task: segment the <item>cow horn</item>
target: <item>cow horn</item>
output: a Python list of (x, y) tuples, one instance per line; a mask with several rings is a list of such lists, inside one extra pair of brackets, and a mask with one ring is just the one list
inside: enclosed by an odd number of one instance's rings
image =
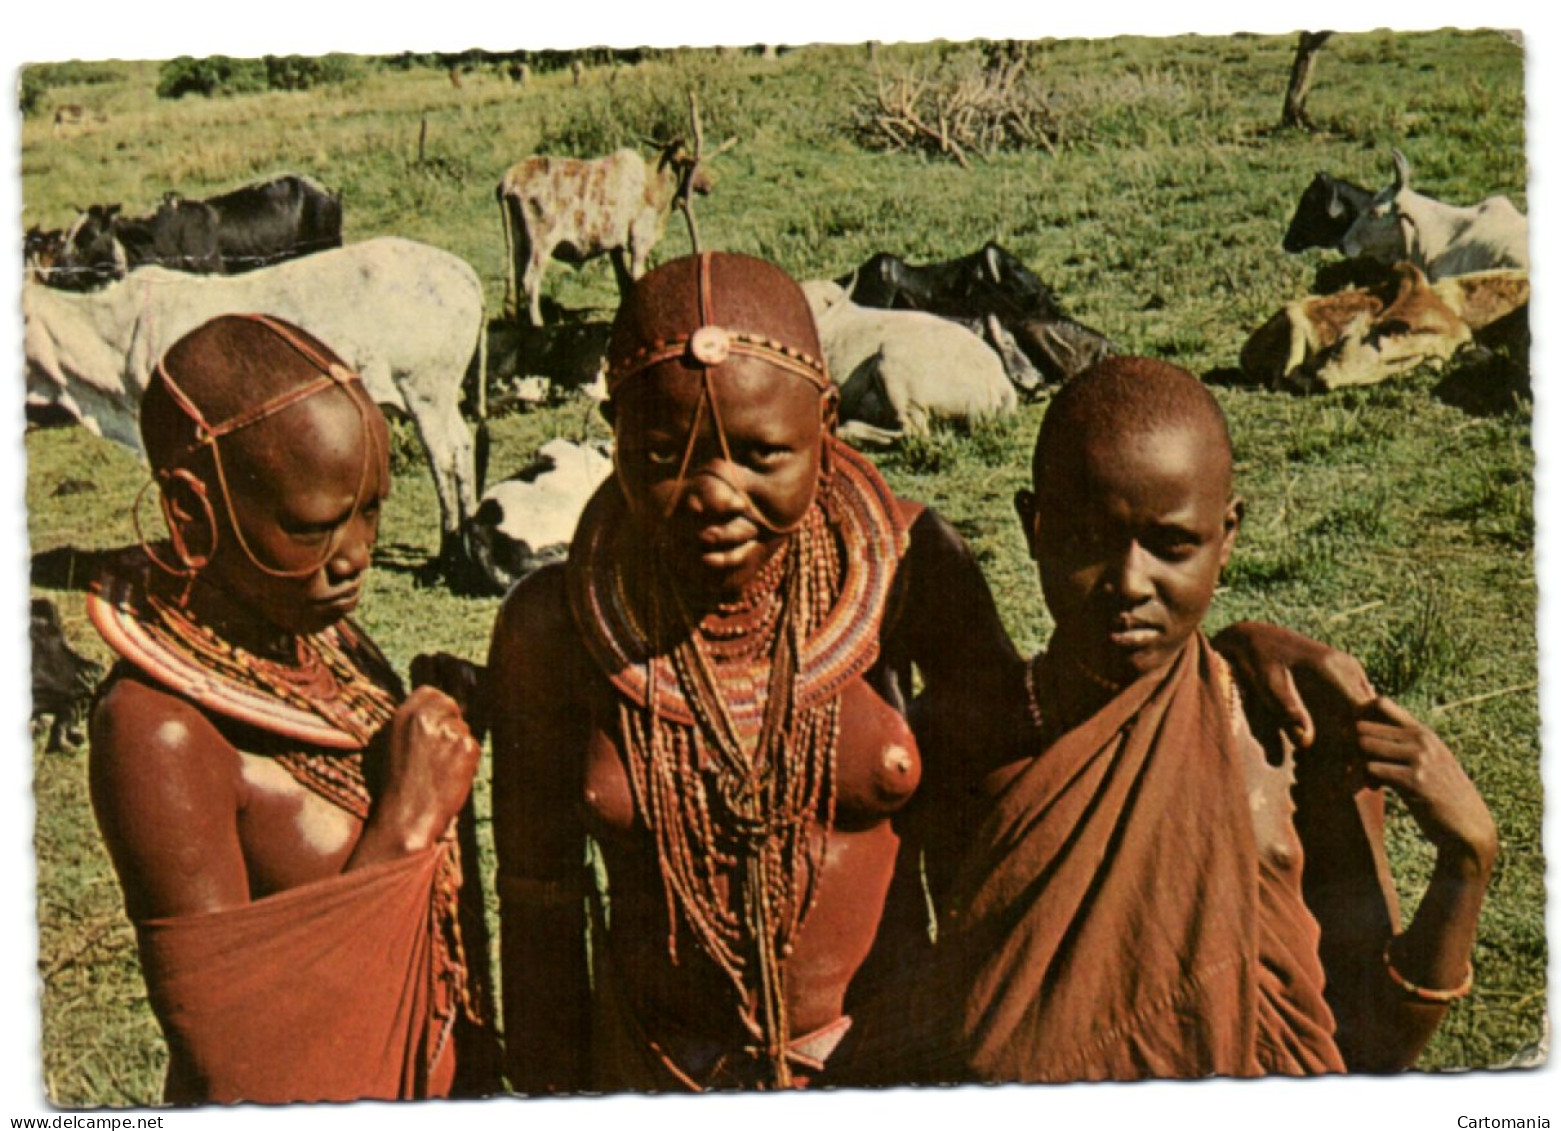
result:
[(983, 258), (993, 285), (1002, 285), (1002, 272), (996, 246), (990, 242), (984, 250)]
[(1409, 163), (1402, 151), (1395, 147), (1392, 152), (1395, 174), (1394, 187), (1396, 191), (1401, 191), (1407, 187), (1410, 173)]

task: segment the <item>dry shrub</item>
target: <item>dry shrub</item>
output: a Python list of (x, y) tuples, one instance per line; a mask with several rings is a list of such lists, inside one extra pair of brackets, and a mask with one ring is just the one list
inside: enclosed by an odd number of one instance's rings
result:
[(895, 150), (917, 150), (950, 156), (967, 168), (970, 153), (989, 156), (1000, 150), (1041, 148), (1052, 154), (1061, 136), (1051, 97), (1022, 55), (990, 52), (947, 61), (929, 74), (912, 67), (895, 76), (877, 75), (876, 90), (860, 92), (855, 118), (856, 135), (868, 147)]

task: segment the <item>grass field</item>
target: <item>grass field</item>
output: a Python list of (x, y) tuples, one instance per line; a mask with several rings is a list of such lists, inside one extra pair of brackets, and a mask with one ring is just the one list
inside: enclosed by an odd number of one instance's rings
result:
[[(975, 64), (973, 46), (886, 46), (871, 63), (865, 48), (811, 47), (766, 60), (750, 53), (689, 52), (628, 67), (540, 73), (522, 87), (487, 69), (468, 70), (457, 89), (442, 69), (363, 66), (348, 84), (302, 92), (159, 101), (156, 63), (114, 63), (51, 90), (22, 127), (24, 224), (61, 225), (89, 201), (122, 201), (128, 213), (149, 211), (170, 187), (195, 197), (279, 171), (301, 171), (343, 191), (349, 241), (395, 233), (451, 249), (479, 270), (493, 312), (500, 310), (505, 260), (492, 189), (508, 164), (535, 151), (591, 155), (678, 127), (689, 88), (698, 90), (709, 137), (740, 140), (713, 168), (716, 190), (698, 206), (705, 244), (771, 257), (799, 278), (839, 274), (881, 249), (920, 261), (967, 253), (994, 238), (1033, 266), (1074, 314), (1127, 347), (1207, 374), (1233, 366), (1242, 341), (1283, 301), (1304, 294), (1323, 253), (1284, 256), (1278, 244), (1298, 193), (1319, 168), (1367, 185), (1385, 182), (1393, 145), (1409, 154), (1417, 188), (1457, 203), (1500, 192), (1527, 207), (1522, 52), (1497, 32), (1339, 34), (1322, 53), (1308, 108), (1320, 129), (1310, 134), (1277, 129), (1293, 36), (1043, 41), (1029, 46), (1028, 73), (1047, 91), (1057, 135), (1053, 146), (977, 157), (969, 171), (944, 158), (867, 148), (854, 125), (875, 73), (961, 74)], [(1530, 403), (1512, 395), (1452, 396), (1484, 375), (1456, 370), (1314, 399), (1219, 386), (1233, 429), (1248, 520), (1213, 619), (1270, 618), (1355, 652), (1381, 686), (1433, 723), (1462, 758), (1494, 811), (1504, 845), (1480, 931), (1474, 995), (1452, 1011), (1421, 1062), (1427, 1069), (1502, 1064), (1539, 1041), (1546, 1000)], [(157, 1099), (164, 1056), (136, 966), (132, 936), (86, 802), (84, 753), (49, 755), (34, 749), (44, 1072), (51, 1099), (68, 1106), (146, 1104)], [(895, 488), (946, 513), (976, 549), (1016, 642), (1029, 651), (1045, 642), (1048, 624), (1011, 508), (1043, 406), (1030, 404), (1010, 419), (964, 432), (941, 431), (876, 457)], [(431, 482), (406, 445), (363, 621), (399, 665), (435, 647), (480, 660), (496, 603), (417, 584), (439, 532)], [(28, 522), (34, 552), (101, 549), (130, 541), (129, 506), (144, 477), (133, 457), (78, 430), (28, 434)], [(494, 421), (494, 475), (522, 466), (543, 439), (606, 430), (580, 400)], [(566, 307), (609, 319), (617, 296), (608, 266), (549, 270), (547, 293)], [(1431, 859), (1403, 810), (1393, 811), (1390, 848), (1408, 909), (1425, 883)], [(84, 618), (78, 579), (33, 588), (60, 604), (73, 643), (106, 659)], [(85, 126), (56, 136), (49, 106), (77, 102), (92, 111)], [(687, 232), (674, 220), (658, 257), (687, 251)]]

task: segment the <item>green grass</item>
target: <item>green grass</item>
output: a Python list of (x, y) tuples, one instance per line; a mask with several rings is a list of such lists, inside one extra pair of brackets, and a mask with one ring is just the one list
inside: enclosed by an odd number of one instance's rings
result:
[[(1050, 89), (1061, 130), (1057, 151), (1002, 152), (966, 171), (946, 159), (865, 150), (852, 139), (852, 112), (875, 73), (968, 66), (970, 45), (890, 45), (873, 64), (862, 47), (808, 47), (767, 63), (750, 54), (686, 53), (617, 72), (591, 68), (577, 88), (566, 71), (540, 73), (524, 88), (479, 69), (455, 89), (441, 70), (370, 68), (341, 88), (166, 103), (154, 99), (157, 65), (137, 61), (52, 73), (48, 104), (77, 101), (106, 116), (73, 136), (52, 137), (46, 108), (22, 125), (23, 223), (63, 224), (89, 198), (149, 210), (168, 187), (196, 196), (281, 170), (303, 171), (344, 192), (349, 240), (395, 233), (449, 248), (478, 268), (493, 312), (501, 302), (505, 263), (492, 189), (507, 165), (537, 150), (593, 154), (678, 128), (689, 84), (698, 87), (709, 139), (740, 139), (713, 167), (716, 190), (698, 206), (705, 243), (771, 257), (800, 278), (841, 274), (880, 249), (923, 260), (963, 254), (995, 238), (1038, 270), (1072, 312), (1134, 351), (1170, 358), (1200, 374), (1232, 366), (1243, 340), (1283, 301), (1303, 294), (1324, 253), (1284, 257), (1278, 244), (1298, 194), (1318, 168), (1370, 185), (1386, 181), (1392, 145), (1408, 152), (1418, 188), (1457, 202), (1500, 191), (1526, 204), (1521, 53), (1497, 33), (1338, 34), (1322, 53), (1308, 109), (1322, 129), (1314, 135), (1276, 129), (1294, 40), (1290, 35), (1043, 41), (1031, 45), (1028, 66)], [(1438, 378), (1423, 373), (1393, 384), (1310, 399), (1221, 386), (1215, 390), (1231, 421), (1247, 518), (1210, 625), (1267, 618), (1349, 649), (1456, 749), (1493, 809), (1504, 844), (1478, 941), (1476, 992), (1452, 1012), (1421, 1062), (1431, 1068), (1500, 1063), (1537, 1039), (1546, 1000), (1531, 419), (1528, 403), (1497, 395), (1478, 413), (1437, 397)], [(56, 1103), (91, 1106), (155, 1100), (164, 1053), (146, 1006), (128, 927), (86, 803), (83, 756), (34, 753), (45, 1080)], [(962, 431), (948, 428), (876, 457), (896, 489), (942, 510), (970, 541), (1020, 647), (1039, 648), (1050, 628), (1011, 507), (1044, 406), (1027, 405), (1010, 419)], [(436, 647), (481, 660), (496, 603), (420, 586), (415, 574), (437, 544), (437, 506), (415, 449), (404, 444), (364, 623), (398, 664)], [(27, 500), (33, 551), (106, 548), (132, 539), (127, 513), (144, 474), (128, 455), (78, 431), (29, 435)], [(550, 435), (606, 434), (590, 405), (576, 402), (494, 421), (493, 474), (520, 467)], [(599, 262), (576, 272), (555, 264), (545, 287), (557, 302), (608, 318), (617, 298), (610, 268)], [(1410, 909), (1432, 861), (1407, 815), (1395, 812), (1389, 846)], [(74, 588), (36, 589), (60, 603), (73, 643), (104, 660)], [(673, 220), (657, 257), (686, 252), (688, 233)]]

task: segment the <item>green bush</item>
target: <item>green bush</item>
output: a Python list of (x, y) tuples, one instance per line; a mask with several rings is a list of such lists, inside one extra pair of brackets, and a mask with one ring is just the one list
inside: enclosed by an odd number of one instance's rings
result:
[(124, 80), (125, 74), (121, 69), (104, 63), (73, 61), (61, 63), (34, 64), (23, 68), (18, 91), (19, 109), (23, 115), (30, 116), (42, 112), (50, 103), (47, 94), (55, 88), (76, 85), (101, 85)]
[(327, 85), (338, 85), (358, 77), (363, 73), (363, 63), (358, 57), (339, 53), (333, 53), (321, 57), (287, 56), (265, 56), (263, 61), (266, 75), (266, 85), (273, 90), (300, 91)]

